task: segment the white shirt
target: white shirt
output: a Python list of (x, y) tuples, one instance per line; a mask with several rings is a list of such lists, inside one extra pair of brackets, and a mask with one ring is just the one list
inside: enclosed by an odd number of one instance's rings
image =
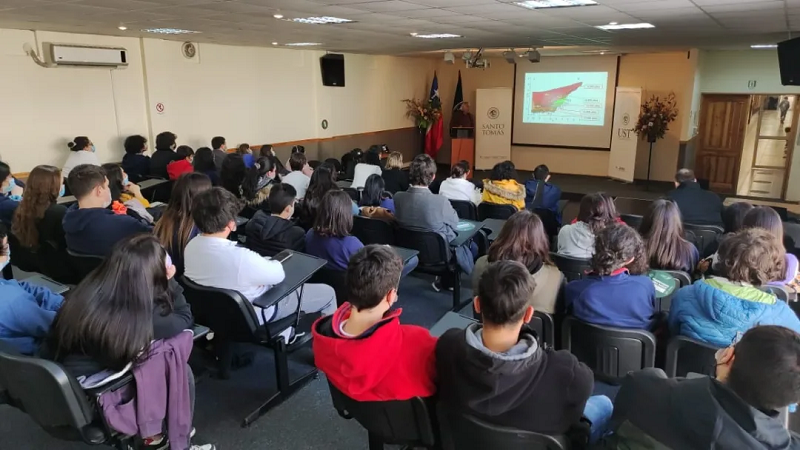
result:
[(381, 175), (383, 170), (378, 166), (364, 163), (360, 163), (355, 166), (354, 173), (354, 178), (351, 187), (356, 189), (364, 187), (367, 179), (370, 175), (374, 174)]
[(451, 200), (470, 201), (477, 205), (481, 202), (481, 193), (479, 189), (477, 189), (473, 183), (466, 179), (460, 178), (448, 178), (441, 182), (439, 194)]
[[(251, 302), (264, 293), (274, 285), (284, 280), (285, 274), (281, 263), (265, 258), (246, 248), (237, 246), (235, 242), (227, 239), (198, 235), (189, 241), (184, 252), (185, 270), (185, 276), (199, 285), (224, 289), (236, 290)], [(266, 317), (269, 319), (273, 313), (274, 307), (266, 310)]]
[(310, 178), (301, 171), (293, 171), (281, 178), (281, 182), (292, 185), (296, 189), (297, 193), (296, 197), (300, 199), (304, 198), (310, 182)]
[(100, 166), (100, 163), (95, 153), (90, 151), (71, 151), (62, 169), (62, 177), (66, 179), (73, 168), (79, 165), (86, 164)]

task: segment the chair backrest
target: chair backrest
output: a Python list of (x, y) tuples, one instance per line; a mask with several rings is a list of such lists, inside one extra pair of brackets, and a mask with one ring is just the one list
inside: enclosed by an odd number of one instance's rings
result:
[(343, 191), (347, 193), (351, 198), (354, 202), (359, 203), (361, 194), (360, 193), (356, 188), (346, 187), (347, 188), (343, 188)]
[(562, 323), (562, 347), (572, 353), (582, 362), (586, 364), (593, 370), (596, 379), (611, 384), (619, 384), (628, 373), (655, 365), (656, 341), (652, 333), (645, 330), (632, 330), (608, 327), (590, 324), (570, 316), (566, 316)]
[(691, 285), (691, 276), (687, 272), (672, 270), (664, 270), (662, 271), (673, 277), (678, 283), (678, 285), (674, 291), (670, 295), (657, 299), (659, 302), (659, 311), (668, 312), (671, 306), (671, 302), (677, 291), (679, 289), (685, 286)]
[(345, 302), (347, 298), (346, 279), (346, 272), (325, 267), (323, 267), (313, 274), (309, 281), (311, 283), (325, 284), (332, 287), (336, 294), (337, 302), (339, 306)]
[(638, 230), (641, 225), (644, 216), (632, 214), (621, 214), (620, 217), (622, 221), (631, 227)]
[(773, 285), (763, 285), (758, 288), (759, 290), (775, 295), (777, 299), (788, 303), (791, 301), (796, 301), (797, 297), (797, 293), (793, 291), (790, 291), (787, 287), (783, 286)]
[(712, 225), (703, 225), (684, 223), (684, 227), (685, 229), (694, 233), (695, 237), (694, 243), (698, 249), (701, 258), (707, 257), (713, 254), (717, 250), (718, 244), (718, 238), (725, 232), (721, 227)]
[[(164, 203), (168, 203), (170, 201), (172, 190), (174, 184), (174, 180), (169, 180), (166, 182), (158, 185), (153, 188), (151, 193), (149, 197), (151, 201), (155, 201)], [(144, 193), (145, 197), (147, 197), (147, 193)]]
[(576, 258), (569, 256), (561, 255), (551, 251), (550, 256), (553, 261), (569, 282), (583, 278), (587, 272), (591, 270), (591, 260), (589, 259)]
[[(95, 420), (95, 413), (82, 389), (75, 379), (71, 377), (56, 363), (41, 359), (0, 352), (0, 383), (6, 391), (10, 404), (22, 410), (50, 435), (60, 439), (94, 441), (98, 438), (89, 434), (91, 425)], [(100, 442), (106, 440), (100, 436)]]
[(333, 406), (341, 416), (348, 419), (353, 418), (371, 434), (381, 439), (384, 444), (428, 447), (432, 447), (436, 440), (429, 410), (430, 400), (417, 397), (400, 401), (379, 401), (359, 402), (345, 395), (328, 381)]
[(235, 341), (251, 341), (258, 330), (259, 324), (258, 317), (251, 303), (237, 291), (203, 286), (199, 285), (185, 276), (181, 276), (179, 280), (185, 291), (184, 294), (191, 307), (196, 322), (210, 328), (220, 338)]
[(481, 202), (478, 206), (478, 220), (484, 220), (488, 218), (492, 218), (506, 220), (518, 211), (515, 206), (507, 204), (497, 204), (485, 202)]
[(534, 311), (534, 315), (528, 326), (534, 330), (539, 338), (539, 344), (546, 344), (555, 349), (555, 321), (551, 315), (540, 311)]
[(456, 212), (459, 218), (469, 220), (476, 221), (478, 218), (478, 214), (476, 205), (470, 201), (460, 200), (452, 200), (451, 198), (450, 202), (453, 208)]
[(684, 377), (690, 372), (711, 376), (715, 376), (716, 364), (715, 353), (720, 348), (715, 346), (705, 343), (683, 336), (676, 336), (671, 339), (667, 347), (666, 356), (665, 371), (668, 377)]
[(433, 266), (446, 265), (451, 262), (452, 252), (442, 236), (434, 232), (413, 230), (399, 226), (396, 231), (396, 245), (406, 248), (419, 251), (418, 257), (420, 266)]
[(554, 212), (550, 210), (541, 208), (537, 208), (532, 211), (539, 216), (543, 224), (545, 231), (549, 238), (553, 238), (557, 237), (561, 224), (560, 226), (559, 220)]
[(452, 409), (439, 402), (436, 407), (442, 445), (443, 450), (563, 450), (567, 448), (566, 440), (562, 436), (557, 437), (506, 427), (491, 424), (477, 418)]
[(85, 255), (71, 251), (67, 248), (67, 252), (77, 275), (80, 280), (84, 278), (91, 272), (102, 264), (104, 257), (95, 255)]
[(338, 159), (334, 158), (328, 158), (323, 162), (330, 165), (334, 168), (337, 173), (337, 174), (342, 171), (342, 165)]
[(389, 222), (379, 219), (360, 216), (353, 216), (353, 223), (352, 234), (358, 238), (364, 245), (374, 244), (389, 245), (394, 245), (395, 241), (395, 237), (394, 226)]

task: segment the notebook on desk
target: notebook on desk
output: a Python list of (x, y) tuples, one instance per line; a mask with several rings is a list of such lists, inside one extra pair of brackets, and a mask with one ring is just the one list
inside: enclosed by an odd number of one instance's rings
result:
[(41, 274), (36, 274), (32, 276), (23, 280), (22, 281), (35, 286), (43, 287), (48, 289), (54, 293), (59, 294), (63, 294), (69, 290), (69, 286), (60, 283), (45, 276)]

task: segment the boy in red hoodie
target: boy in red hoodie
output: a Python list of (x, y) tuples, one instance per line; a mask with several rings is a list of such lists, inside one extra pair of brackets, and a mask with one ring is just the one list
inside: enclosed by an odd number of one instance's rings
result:
[(425, 328), (399, 324), (400, 309), (389, 311), (398, 298), (397, 289), (403, 266), (400, 257), (388, 246), (370, 245), (361, 249), (351, 257), (346, 273), (349, 303), (345, 303), (331, 316), (320, 318), (313, 326), (313, 348), (316, 365), (336, 388), (349, 397), (357, 401), (405, 400), (416, 396), (429, 397), (435, 393), (435, 362), (434, 353), (436, 341)]

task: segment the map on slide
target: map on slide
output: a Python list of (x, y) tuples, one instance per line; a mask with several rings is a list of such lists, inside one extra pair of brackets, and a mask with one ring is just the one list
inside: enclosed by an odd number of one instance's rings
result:
[(550, 72), (548, 73), (525, 73), (523, 116), (523, 123), (599, 126), (604, 126), (608, 72), (578, 72), (560, 73)]

